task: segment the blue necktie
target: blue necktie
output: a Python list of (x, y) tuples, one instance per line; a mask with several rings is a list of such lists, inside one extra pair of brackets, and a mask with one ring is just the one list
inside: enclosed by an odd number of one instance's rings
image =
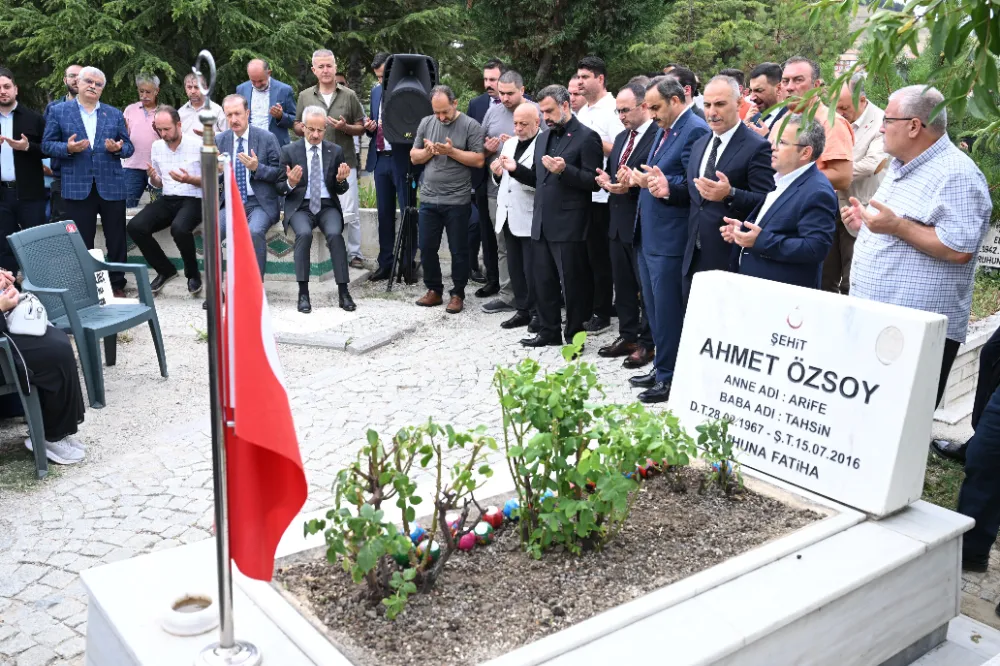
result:
[[(238, 158), (235, 161), (235, 169), (237, 184), (243, 203), (246, 203), (247, 199), (247, 186), (246, 167)], [(244, 140), (241, 136), (238, 140), (237, 153), (244, 153)]]

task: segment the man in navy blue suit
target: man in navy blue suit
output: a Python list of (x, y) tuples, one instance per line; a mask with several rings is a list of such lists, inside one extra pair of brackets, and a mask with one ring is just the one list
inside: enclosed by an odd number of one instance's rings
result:
[[(401, 146), (398, 151), (384, 138), (382, 109), (385, 63), (391, 55), (386, 52), (378, 52), (372, 61), (372, 70), (378, 82), (371, 90), (369, 117), (365, 123), (365, 130), (370, 139), (366, 169), (373, 177), (376, 193), (379, 241), (378, 268), (367, 278), (372, 281), (386, 280), (390, 276), (396, 229), (396, 217), (397, 201), (401, 216), (406, 206), (406, 173), (409, 162), (408, 146)], [(414, 256), (416, 243), (412, 245)]]
[[(476, 282), (485, 282), (485, 286), (477, 290), (476, 295), (480, 297), (488, 297), (496, 294), (500, 291), (499, 276), (499, 260), (497, 242), (489, 215), (487, 186), (488, 166), (473, 172), (472, 186), (473, 192), (473, 211), (470, 217), (469, 237), (470, 279)], [(470, 101), (466, 114), (481, 125), (490, 106), (501, 103), (498, 90), (499, 78), (507, 68), (499, 59), (493, 58), (486, 62), (483, 69), (484, 92)], [(484, 269), (482, 274), (478, 269), (478, 259), (480, 244), (482, 244)]]
[(728, 242), (737, 246), (739, 273), (808, 288), (820, 289), (823, 263), (832, 246), (837, 221), (838, 201), (830, 181), (814, 164), (825, 148), (825, 130), (819, 122), (804, 123), (800, 115), (792, 115), (773, 148), (772, 163), (778, 175), (776, 190), (767, 195), (760, 207), (744, 221), (728, 217), (720, 235)]
[(690, 204), (687, 244), (683, 260), (684, 298), (686, 303), (694, 273), (707, 270), (730, 270), (731, 246), (722, 239), (719, 233), (724, 217), (744, 218), (762, 203), (767, 193), (774, 189), (774, 170), (771, 165), (771, 148), (768, 141), (752, 131), (739, 120), (740, 86), (734, 78), (719, 75), (713, 78), (705, 88), (704, 97), (706, 119), (712, 133), (704, 136), (693, 144), (687, 179)]
[(279, 148), (290, 143), (289, 129), (293, 128), (296, 115), (296, 105), (292, 88), (287, 84), (272, 78), (269, 63), (260, 59), (255, 59), (248, 62), (247, 71), (249, 80), (237, 86), (236, 92), (247, 100), (250, 111), (250, 125), (259, 129), (272, 132), (278, 142)]
[[(45, 154), (59, 159), (61, 174), (61, 192), (68, 218), (75, 222), (88, 249), (93, 249), (96, 232), (96, 217), (100, 214), (109, 262), (124, 263), (127, 259), (126, 230), (126, 189), (121, 160), (132, 155), (134, 151), (121, 110), (99, 102), (107, 79), (100, 69), (85, 66), (78, 74), (78, 95), (75, 101), (62, 103), (51, 108), (46, 124), (41, 148)], [(123, 272), (110, 273), (110, 279), (115, 297), (123, 297), (126, 282)]]
[(649, 373), (629, 378), (632, 386), (647, 389), (638, 395), (640, 401), (647, 403), (665, 402), (668, 398), (679, 344), (684, 311), (682, 284), (682, 264), (688, 237), (688, 219), (690, 200), (687, 177), (693, 144), (710, 132), (706, 122), (690, 112), (691, 106), (685, 99), (685, 87), (673, 75), (653, 79), (646, 91), (645, 101), (659, 128), (647, 161), (640, 170), (632, 170), (630, 180), (641, 188), (634, 240), (644, 304), (655, 344), (654, 368)]

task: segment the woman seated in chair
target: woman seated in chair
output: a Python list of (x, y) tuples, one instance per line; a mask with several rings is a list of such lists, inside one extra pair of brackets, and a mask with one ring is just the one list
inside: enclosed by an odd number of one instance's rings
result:
[[(43, 336), (16, 335), (8, 331), (5, 317), (0, 317), (0, 335), (6, 336), (16, 347), (13, 354), (16, 372), (22, 389), (27, 392), (30, 383), (31, 390), (37, 390), (41, 407), (47, 458), (54, 463), (69, 464), (80, 462), (85, 456), (84, 446), (76, 436), (79, 424), (83, 422), (85, 409), (74, 352), (66, 334), (50, 325)], [(6, 313), (14, 309), (19, 301), (19, 293), (13, 285), (13, 275), (0, 269), (0, 312)], [(24, 443), (30, 452), (34, 444), (29, 437)]]

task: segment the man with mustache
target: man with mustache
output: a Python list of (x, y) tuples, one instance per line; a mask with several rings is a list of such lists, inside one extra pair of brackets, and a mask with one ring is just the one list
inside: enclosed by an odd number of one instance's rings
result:
[(749, 84), (751, 100), (756, 108), (756, 113), (750, 113), (744, 121), (747, 127), (763, 137), (767, 137), (777, 121), (781, 119), (788, 110), (787, 106), (765, 113), (769, 109), (785, 98), (785, 94), (781, 84), (782, 74), (782, 67), (775, 63), (765, 62), (755, 67), (750, 73)]
[[(50, 185), (50, 212), (49, 221), (52, 222), (66, 219), (65, 208), (61, 194), (61, 174), (58, 158), (50, 157), (50, 169), (52, 173), (52, 181)], [(44, 116), (47, 122), (51, 109), (65, 101), (71, 101), (75, 99), (78, 93), (78, 75), (83, 66), (72, 64), (66, 68), (63, 80), (67, 90), (66, 95), (49, 103), (45, 108)]]
[[(486, 285), (475, 293), (480, 297), (488, 297), (499, 293), (499, 258), (496, 238), (493, 234), (489, 211), (487, 186), (488, 166), (474, 170), (472, 176), (472, 212), (470, 216), (468, 238), (471, 280)], [(498, 59), (492, 58), (486, 62), (483, 68), (484, 93), (470, 100), (466, 114), (482, 126), (487, 112), (491, 107), (501, 104), (498, 87), (500, 77), (506, 69), (504, 63)], [(482, 245), (484, 270), (479, 271), (479, 252)]]

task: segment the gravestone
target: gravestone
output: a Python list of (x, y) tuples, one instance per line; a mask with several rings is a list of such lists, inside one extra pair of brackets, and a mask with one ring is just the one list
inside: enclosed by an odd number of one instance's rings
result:
[(728, 418), (735, 458), (744, 465), (878, 517), (897, 511), (921, 496), (947, 322), (945, 316), (716, 271), (698, 274), (693, 282), (668, 406), (690, 432), (707, 420)]
[(979, 266), (987, 268), (1000, 269), (1000, 223), (993, 222), (988, 228), (979, 248), (978, 257)]

